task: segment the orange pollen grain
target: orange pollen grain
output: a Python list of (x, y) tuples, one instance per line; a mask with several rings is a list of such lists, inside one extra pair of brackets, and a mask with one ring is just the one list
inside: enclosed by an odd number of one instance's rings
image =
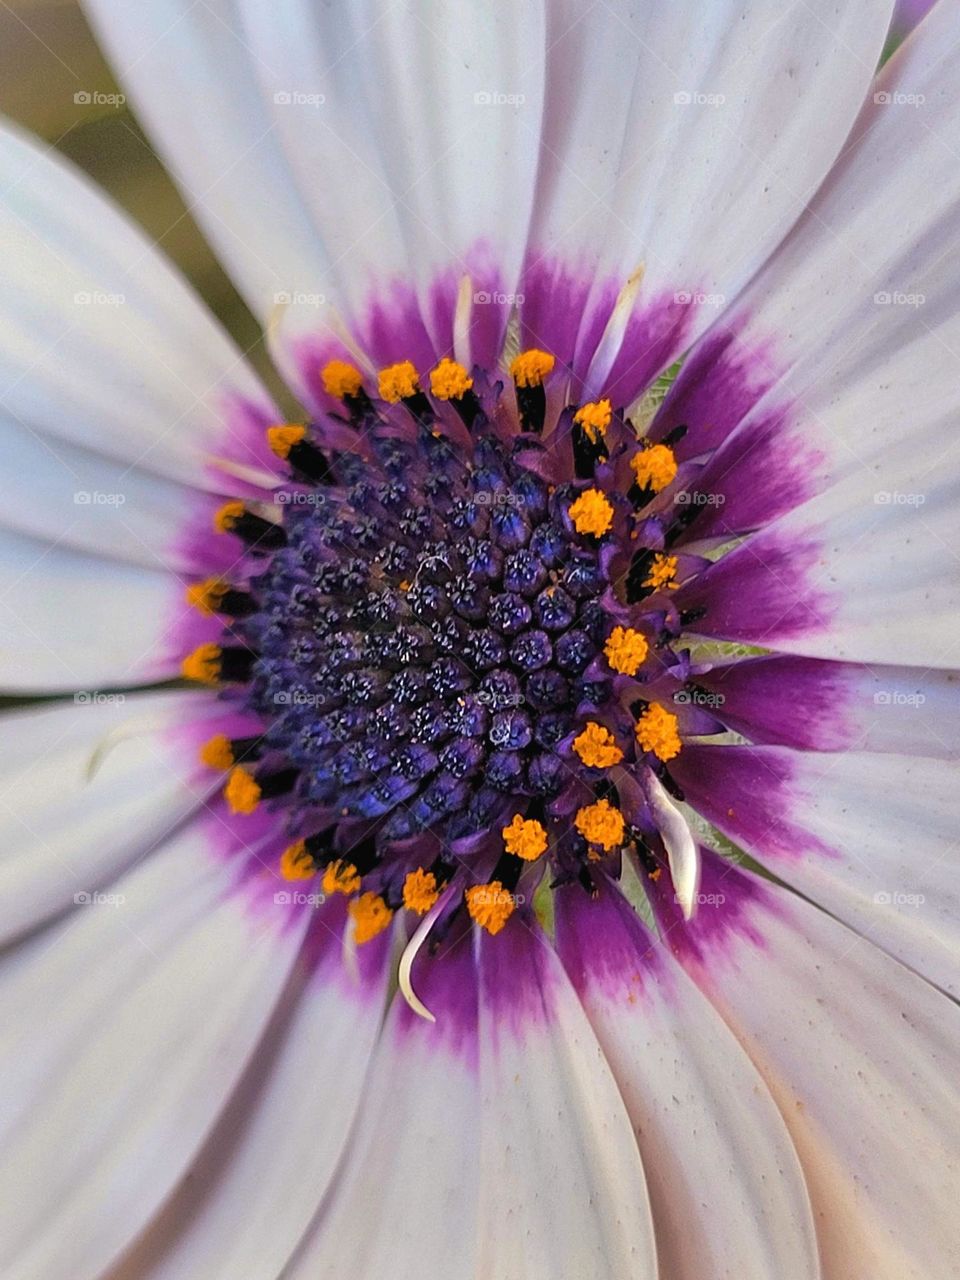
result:
[(574, 750), (584, 764), (594, 768), (607, 768), (617, 764), (623, 759), (623, 753), (610, 730), (595, 722), (589, 722), (573, 742)]
[(569, 508), (569, 515), (578, 533), (591, 535), (598, 538), (608, 532), (613, 522), (613, 508), (607, 497), (597, 488), (590, 488), (581, 493)]
[(379, 394), (382, 399), (393, 404), (416, 394), (419, 389), (419, 378), (415, 367), (411, 361), (403, 361), (380, 370), (378, 381)]
[(608, 663), (614, 671), (629, 676), (634, 676), (646, 658), (649, 646), (643, 634), (632, 628), (617, 626), (612, 631), (605, 644), (604, 653)]
[(510, 364), (510, 374), (517, 386), (523, 388), (540, 386), (552, 371), (555, 365), (555, 357), (549, 353), (539, 349), (531, 348), (519, 354)]
[(321, 371), (321, 378), (325, 391), (330, 395), (338, 399), (356, 396), (362, 387), (362, 374), (355, 366), (342, 360), (335, 359), (328, 362)]
[(445, 356), (430, 374), (431, 393), (439, 400), (458, 400), (473, 387), (473, 381), (464, 366)]
[(282, 854), (280, 864), (280, 874), (285, 880), (294, 881), (311, 879), (316, 874), (316, 868), (312, 856), (308, 850), (304, 841), (300, 840), (287, 847)]
[(624, 816), (605, 799), (601, 799), (590, 805), (580, 809), (575, 816), (575, 827), (588, 843), (598, 845), (605, 850), (609, 851), (622, 843), (625, 829)]
[(525, 819), (518, 813), (513, 818), (510, 824), (502, 828), (502, 835), (506, 851), (526, 861), (536, 860), (546, 851), (548, 843), (547, 832), (541, 823), (534, 819)]
[(184, 678), (208, 684), (216, 684), (220, 676), (221, 653), (220, 647), (213, 643), (204, 643), (184, 658), (181, 664), (181, 672)]
[(323, 891), (329, 895), (337, 893), (351, 894), (359, 890), (361, 886), (361, 877), (353, 864), (338, 859), (325, 869), (322, 884)]
[(267, 429), (268, 446), (275, 455), (284, 460), (288, 458), (292, 448), (303, 441), (306, 435), (306, 428), (302, 425), (294, 424), (275, 425)]
[(364, 944), (380, 934), (390, 923), (393, 913), (382, 897), (371, 892), (365, 892), (348, 904), (348, 911), (354, 925), (354, 937), (357, 944)]
[(425, 914), (437, 901), (440, 891), (436, 876), (433, 872), (418, 868), (405, 876), (403, 888), (403, 906), (419, 915)]
[(259, 805), (261, 790), (252, 774), (242, 764), (232, 768), (223, 794), (230, 811), (235, 814), (252, 814)]
[(234, 762), (231, 740), (223, 733), (215, 735), (200, 748), (199, 756), (201, 763), (212, 769), (225, 771), (233, 766)]
[(653, 703), (646, 708), (637, 721), (635, 730), (638, 743), (641, 749), (646, 752), (652, 752), (662, 761), (667, 761), (679, 754), (682, 745), (678, 730), (678, 718), (659, 704)]
[(465, 891), (465, 897), (468, 913), (475, 923), (492, 935), (499, 933), (515, 910), (516, 902), (514, 895), (505, 890), (501, 881), (495, 880), (489, 883), (472, 886)]

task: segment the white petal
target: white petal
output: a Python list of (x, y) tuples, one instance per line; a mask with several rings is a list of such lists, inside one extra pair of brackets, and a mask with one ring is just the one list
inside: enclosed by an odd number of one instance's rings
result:
[(177, 614), (186, 612), (182, 602), (183, 585), (170, 575), (87, 556), (0, 530), (0, 687), (13, 691), (95, 690), (158, 680), (178, 673), (179, 649), (176, 633)]
[[(345, 976), (340, 963), (338, 938), (330, 938), (322, 961), (298, 976), (294, 989), (288, 992), (252, 1065), (191, 1173), (141, 1244), (137, 1246), (110, 1280), (181, 1280), (187, 1276), (215, 1280), (278, 1276), (313, 1217), (339, 1160), (358, 1106), (365, 1097), (366, 1068), (381, 1022), (388, 972), (389, 948), (381, 947), (361, 986)], [(324, 921), (317, 921), (323, 935), (330, 926)]]
[(643, 784), (654, 821), (659, 829), (667, 855), (671, 880), (684, 917), (688, 920), (696, 908), (700, 872), (699, 849), (686, 820), (655, 775), (648, 768), (644, 775)]
[[(7, 714), (0, 719), (0, 732), (10, 748), (0, 767), (0, 941), (5, 941), (79, 901), (83, 903), (137, 856), (151, 848), (201, 802), (212, 783), (201, 776), (194, 754), (184, 752), (183, 725), (216, 712), (216, 702), (207, 694), (169, 693), (146, 695), (79, 695), (80, 700)], [(104, 751), (113, 735), (117, 745)]]
[(60, 545), (150, 568), (198, 569), (198, 561), (184, 532), (203, 510), (207, 500), (197, 491), (36, 431), (4, 416), (0, 416), (0, 521), (5, 527), (38, 539), (55, 538)]
[(736, 1276), (740, 1280), (767, 1280), (772, 1276), (788, 1276), (793, 1280), (820, 1276), (815, 1233), (801, 1168), (780, 1114), (749, 1059), (716, 1012), (664, 947), (644, 928), (630, 906), (606, 889), (594, 903), (576, 887), (561, 894), (558, 904), (558, 947), (627, 1105), (645, 1165), (653, 1210), (661, 1275), (672, 1280), (701, 1280), (706, 1276)]
[(0, 130), (0, 181), (5, 193), (0, 222), (5, 247), (0, 310), (0, 391), (5, 409), (28, 429), (39, 430), (196, 486), (230, 493), (229, 484), (217, 476), (208, 459), (228, 448), (245, 459), (255, 459), (252, 422), (242, 413), (241, 399), (269, 422), (273, 412), (268, 399), (236, 350), (145, 236), (64, 160), (5, 125)]
[(481, 939), (480, 1076), (482, 1090), (478, 1274), (489, 1280), (582, 1280), (586, 1276), (627, 1276), (652, 1280), (658, 1271), (644, 1174), (630, 1120), (602, 1051), (549, 941), (516, 916), (499, 936)]
[(956, 1082), (960, 1073), (960, 1011), (949, 999), (824, 913), (772, 885), (727, 868), (712, 882), (726, 897), (713, 912), (701, 912), (687, 928), (693, 941), (684, 943), (679, 923), (672, 940), (690, 969), (751, 1056), (778, 1103), (801, 1159), (814, 1211), (826, 1280), (868, 1277), (872, 1280), (946, 1280), (960, 1268), (960, 1224), (955, 1213), (960, 1125)]
[[(543, 19), (539, 4), (478, 9), (465, 3), (400, 3), (385, 8), (369, 0), (334, 10), (302, 0), (287, 0), (270, 8), (238, 0), (260, 77), (262, 94), (334, 270), (357, 336), (380, 359), (408, 356), (421, 365), (453, 345), (453, 306), (462, 275), (472, 276), (476, 292), (489, 294), (474, 309), (475, 342), (490, 344), (503, 327), (509, 304), (494, 293), (512, 294), (525, 240), (534, 178), (542, 96)], [(369, 310), (373, 302), (383, 309), (379, 318)], [(392, 340), (383, 332), (399, 324)]]
[[(734, 491), (775, 496), (747, 528), (783, 516), (738, 551), (732, 565), (710, 572), (716, 582), (736, 573), (751, 617), (737, 618), (731, 604), (723, 633), (812, 655), (954, 667), (957, 662), (956, 610), (960, 604), (951, 550), (958, 532), (953, 491), (959, 461), (953, 425), (960, 410), (955, 352), (960, 348), (960, 270), (954, 249), (960, 229), (960, 176), (949, 162), (960, 138), (960, 106), (952, 89), (960, 70), (960, 22), (955, 5), (939, 5), (881, 73), (845, 152), (806, 213), (749, 289), (728, 322), (732, 340), (717, 369), (693, 352), (683, 376), (721, 381), (738, 359), (762, 349), (766, 391), (708, 468)], [(695, 453), (712, 416), (703, 411), (692, 427)], [(754, 612), (751, 605), (762, 594), (771, 606)]]
[[(158, 1210), (213, 1125), (269, 1019), (299, 947), (306, 918), (292, 928), (287, 912), (264, 913), (243, 895), (224, 898), (188, 929), (156, 951), (142, 944), (120, 979), (121, 986), (86, 1024), (77, 1044), (50, 1052), (32, 1087), (43, 1090), (40, 1103), (28, 1107), (25, 1096), (4, 1143), (5, 1158), (0, 1175), (0, 1245), (5, 1270), (29, 1280), (64, 1274), (93, 1280)], [(78, 999), (78, 989), (116, 988), (117, 938), (124, 931), (124, 903), (95, 909), (116, 914), (101, 925), (99, 951), (94, 962), (78, 972), (46, 1010), (55, 1041), (62, 1041), (59, 1005)], [(193, 838), (199, 884), (210, 864), (201, 839)], [(158, 916), (167, 903), (155, 904)]]
[(296, 1257), (283, 1273), (286, 1280), (373, 1280), (388, 1274), (396, 1280), (422, 1280), (426, 1276), (471, 1280), (476, 1274), (476, 1214), (480, 1123), (476, 1055), (476, 973), (467, 943), (463, 941), (416, 962), (416, 985), (438, 1019), (434, 1025), (413, 1013), (401, 996), (395, 998), (364, 1087), (360, 1115), (334, 1190)]
[(87, 0), (84, 6), (113, 65), (113, 70), (129, 93), (139, 117), (181, 187), (187, 205), (261, 324), (266, 325), (277, 302), (303, 290), (315, 294), (331, 289), (330, 269), (280, 148), (266, 106), (258, 93), (254, 58), (241, 29), (234, 0), (212, 0), (197, 6), (178, 0), (110, 0)]
[(777, 747), (730, 747), (701, 748), (675, 773), (691, 805), (733, 840), (796, 889), (952, 994), (960, 994), (960, 890), (957, 836), (960, 820), (956, 764), (950, 761), (885, 754), (797, 752)]
[[(623, 400), (650, 358), (654, 374), (711, 322), (782, 237), (836, 157), (858, 110), (883, 44), (891, 6), (862, 0), (822, 14), (813, 6), (796, 4), (774, 16), (763, 3), (631, 3), (621, 0), (597, 11), (565, 0), (551, 5), (545, 133), (531, 242), (530, 275), (554, 284), (527, 289), (529, 337), (547, 346), (587, 304), (578, 340), (578, 370), (582, 373), (591, 357), (616, 291), (642, 263), (646, 269), (636, 320), (613, 376), (613, 395)], [(596, 278), (588, 303), (585, 288)]]

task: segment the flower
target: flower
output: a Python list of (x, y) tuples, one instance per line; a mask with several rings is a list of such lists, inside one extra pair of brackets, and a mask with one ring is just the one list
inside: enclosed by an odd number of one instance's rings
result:
[(874, 81), (886, 14), (869, 0), (771, 13), (755, 4), (513, 5), (307, 5), (119, 5), (86, 5), (144, 123), (259, 322), (302, 413), (282, 413), (154, 247), (68, 166), (9, 128), (1, 131), (3, 490), (1, 675), (8, 692), (62, 696), (6, 714), (3, 1015), (7, 1034), (0, 1272), (15, 1277), (439, 1277), (586, 1276), (936, 1276), (956, 1271), (956, 963), (956, 546), (957, 268), (958, 19), (937, 5)]

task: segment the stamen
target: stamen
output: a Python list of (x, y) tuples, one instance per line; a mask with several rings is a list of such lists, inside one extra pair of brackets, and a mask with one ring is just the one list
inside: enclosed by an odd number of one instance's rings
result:
[(440, 886), (434, 873), (420, 867), (406, 875), (403, 886), (403, 906), (419, 915), (423, 915), (429, 911), (438, 899), (440, 894)]
[(676, 575), (678, 562), (676, 556), (661, 554), (657, 554), (654, 559), (647, 578), (643, 581), (643, 586), (655, 590), (671, 590), (677, 587)]
[(320, 374), (325, 391), (334, 398), (345, 400), (357, 397), (361, 390), (363, 380), (361, 372), (353, 365), (337, 359), (328, 362)]
[(515, 384), (518, 409), (522, 429), (527, 432), (541, 433), (543, 429), (546, 411), (546, 395), (543, 383), (555, 366), (555, 356), (538, 349), (529, 349), (517, 356), (510, 365), (510, 372)]
[(219, 646), (213, 643), (204, 643), (184, 658), (181, 664), (181, 671), (184, 678), (207, 684), (217, 684), (220, 677), (222, 652)]
[(668, 761), (678, 755), (682, 746), (678, 730), (678, 718), (659, 704), (652, 703), (644, 711), (637, 722), (635, 730), (638, 743), (642, 751), (652, 751), (661, 761)]
[(581, 427), (589, 440), (593, 443), (597, 443), (604, 438), (612, 418), (612, 407), (609, 399), (604, 399), (597, 402), (593, 402), (582, 405), (574, 416), (574, 422)]
[(322, 884), (323, 891), (329, 895), (340, 893), (347, 895), (357, 892), (361, 886), (361, 878), (355, 865), (338, 859), (325, 869)]
[(616, 672), (633, 677), (646, 658), (649, 648), (648, 643), (643, 634), (632, 628), (617, 625), (608, 638), (603, 652), (610, 666)]
[(510, 374), (518, 388), (527, 388), (540, 386), (552, 371), (555, 365), (555, 357), (547, 352), (534, 347), (518, 354), (510, 366)]
[(317, 869), (313, 858), (304, 841), (300, 840), (285, 849), (281, 857), (280, 866), (280, 873), (283, 878), (289, 881), (295, 881), (311, 879), (316, 873)]
[(248, 510), (241, 501), (229, 501), (221, 506), (214, 515), (214, 527), (217, 532), (225, 533), (229, 532), (239, 537), (254, 549), (269, 551), (276, 550), (286, 545), (286, 536), (283, 526), (272, 522)]
[(534, 819), (524, 819), (522, 815), (516, 814), (510, 824), (502, 828), (502, 834), (506, 851), (526, 861), (534, 861), (546, 851), (548, 844), (547, 832), (541, 823)]
[(613, 522), (613, 507), (605, 495), (595, 487), (584, 491), (569, 508), (569, 515), (578, 533), (591, 535), (598, 538), (609, 532)]
[(699, 886), (701, 860), (698, 846), (683, 815), (672, 802), (658, 779), (648, 770), (643, 782), (652, 816), (660, 832), (666, 851), (676, 897), (685, 919), (689, 920), (694, 914)]
[(349, 903), (348, 912), (354, 924), (354, 936), (357, 943), (362, 944), (374, 938), (387, 928), (394, 915), (382, 897), (368, 891)]
[(625, 830), (623, 815), (605, 799), (600, 799), (593, 804), (580, 809), (575, 816), (575, 827), (588, 843), (597, 845), (608, 851), (622, 844)]
[(235, 814), (252, 814), (258, 807), (261, 797), (261, 789), (253, 775), (241, 764), (232, 769), (223, 793), (230, 811)]
[(199, 757), (201, 762), (209, 768), (224, 771), (232, 767), (235, 762), (231, 741), (226, 735), (221, 733), (214, 736), (200, 748)]
[(220, 615), (235, 618), (245, 617), (256, 611), (256, 604), (252, 597), (246, 592), (236, 590), (224, 579), (213, 577), (198, 583), (187, 585), (185, 596), (188, 604), (206, 616)]
[(392, 404), (411, 398), (420, 391), (419, 378), (415, 367), (411, 361), (404, 361), (387, 367), (380, 371), (378, 385), (380, 398)]
[(475, 923), (493, 936), (500, 932), (516, 908), (515, 896), (506, 890), (500, 880), (494, 880), (489, 883), (472, 886), (465, 891), (465, 899), (468, 912)]
[(630, 464), (635, 476), (637, 488), (642, 492), (659, 493), (671, 484), (676, 476), (678, 467), (673, 450), (664, 444), (655, 444), (642, 449), (631, 459)]
[(430, 374), (431, 393), (437, 398), (444, 401), (460, 399), (473, 387), (474, 382), (463, 365), (445, 356)]
[(274, 454), (289, 464), (292, 470), (304, 477), (320, 484), (328, 484), (332, 478), (329, 460), (321, 450), (306, 438), (306, 427), (298, 424), (288, 424), (268, 428), (267, 433), (268, 444)]
[(611, 767), (621, 762), (624, 754), (621, 748), (617, 745), (613, 734), (605, 727), (591, 720), (574, 741), (573, 746), (576, 753), (586, 766), (601, 769)]

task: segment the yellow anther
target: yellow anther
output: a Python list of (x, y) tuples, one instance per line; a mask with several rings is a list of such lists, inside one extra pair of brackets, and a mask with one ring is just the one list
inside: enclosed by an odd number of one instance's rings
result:
[(371, 892), (365, 892), (348, 904), (348, 912), (354, 924), (354, 937), (357, 944), (363, 944), (371, 940), (388, 927), (393, 916), (393, 912), (387, 905), (383, 898)]
[(608, 851), (622, 844), (625, 828), (624, 819), (620, 812), (605, 799), (601, 799), (591, 805), (581, 808), (575, 816), (575, 826), (588, 843), (596, 845)]
[(623, 752), (617, 744), (613, 734), (605, 727), (591, 720), (573, 742), (574, 750), (584, 764), (594, 768), (607, 768), (617, 764), (623, 759)]
[(200, 761), (207, 767), (221, 771), (225, 771), (233, 766), (234, 760), (231, 740), (223, 733), (214, 736), (201, 746), (199, 754)]
[(230, 532), (245, 513), (245, 507), (241, 501), (232, 500), (223, 504), (214, 514), (213, 521), (214, 529), (218, 532)]
[(378, 386), (380, 397), (390, 403), (396, 403), (414, 395), (419, 391), (419, 378), (415, 367), (411, 361), (403, 361), (380, 370)]
[(492, 935), (499, 933), (515, 910), (516, 904), (514, 895), (505, 890), (501, 881), (495, 880), (487, 884), (472, 886), (465, 891), (465, 897), (468, 913), (475, 923)]
[(198, 583), (191, 584), (186, 588), (185, 597), (189, 605), (205, 615), (213, 615), (217, 613), (224, 596), (229, 589), (229, 584), (220, 578), (212, 577)]
[(436, 902), (439, 896), (440, 890), (435, 873), (418, 868), (405, 876), (403, 888), (403, 904), (405, 908), (421, 915), (425, 914)]
[(600, 401), (588, 403), (581, 406), (574, 416), (574, 422), (582, 427), (583, 431), (593, 444), (604, 437), (612, 417), (612, 409), (610, 399), (604, 399)]
[(629, 676), (634, 676), (646, 658), (649, 646), (643, 634), (632, 628), (617, 626), (612, 631), (605, 644), (604, 653), (608, 663), (614, 671)]
[(251, 814), (258, 808), (261, 795), (261, 789), (252, 774), (242, 765), (236, 765), (231, 771), (223, 794), (230, 811), (235, 814)]
[(678, 585), (676, 580), (677, 564), (677, 557), (669, 555), (658, 554), (654, 559), (648, 576), (641, 585), (656, 590), (668, 590), (675, 589)]
[(430, 375), (431, 392), (437, 399), (444, 400), (459, 399), (473, 387), (473, 379), (469, 376), (465, 367), (452, 359), (444, 357)]
[(361, 389), (363, 380), (361, 372), (353, 365), (338, 359), (333, 359), (326, 364), (321, 372), (321, 378), (325, 391), (330, 395), (339, 399), (356, 396)]
[(536, 860), (546, 851), (548, 843), (547, 831), (539, 821), (532, 819), (525, 819), (518, 813), (513, 818), (510, 824), (502, 828), (502, 835), (506, 851), (526, 861)]
[(635, 729), (637, 740), (641, 750), (647, 752), (652, 752), (662, 761), (667, 761), (679, 754), (682, 745), (678, 730), (678, 721), (676, 716), (658, 704), (653, 703), (648, 706), (637, 721)]
[(304, 841), (300, 840), (285, 849), (280, 860), (280, 874), (285, 880), (294, 881), (311, 879), (316, 873), (316, 868), (312, 856), (309, 852)]
[(184, 658), (181, 664), (181, 672), (184, 678), (208, 684), (216, 684), (219, 678), (221, 666), (221, 649), (215, 643), (204, 643)]
[(338, 860), (329, 865), (325, 870), (322, 883), (323, 890), (326, 894), (331, 895), (336, 893), (351, 894), (359, 890), (361, 886), (361, 878), (354, 864)]
[(274, 425), (267, 429), (267, 439), (269, 448), (278, 457), (284, 460), (288, 458), (292, 448), (303, 441), (306, 436), (306, 427), (298, 424)]
[(635, 476), (637, 485), (642, 489), (649, 489), (656, 493), (660, 492), (672, 483), (677, 473), (677, 462), (673, 451), (669, 446), (662, 444), (655, 444), (647, 448), (642, 449), (632, 458), (630, 464)]
[(609, 531), (613, 522), (613, 507), (605, 495), (597, 488), (588, 488), (572, 504), (569, 509), (569, 514), (577, 533), (588, 534), (599, 537)]
[(555, 366), (555, 357), (541, 349), (531, 348), (519, 354), (510, 364), (510, 373), (516, 385), (522, 388), (540, 386), (549, 375)]

